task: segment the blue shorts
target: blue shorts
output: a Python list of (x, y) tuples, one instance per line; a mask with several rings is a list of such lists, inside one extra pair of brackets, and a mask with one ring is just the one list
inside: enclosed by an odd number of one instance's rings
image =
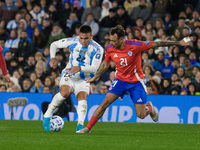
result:
[(143, 81), (136, 83), (130, 83), (123, 81), (122, 81), (118, 79), (114, 79), (113, 82), (108, 91), (108, 93), (112, 93), (122, 98), (123, 98), (124, 94), (126, 94), (127, 91), (129, 93), (131, 98), (133, 102), (133, 103), (138, 104), (146, 104), (147, 100), (146, 86), (144, 82), (145, 81)]

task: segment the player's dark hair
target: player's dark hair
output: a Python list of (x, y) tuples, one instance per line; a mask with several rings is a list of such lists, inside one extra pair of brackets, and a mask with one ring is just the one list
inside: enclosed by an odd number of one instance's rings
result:
[(80, 32), (83, 33), (91, 33), (92, 31), (90, 26), (86, 25), (82, 25), (80, 28)]
[(116, 25), (118, 26), (111, 28), (110, 32), (110, 36), (111, 35), (117, 34), (118, 38), (123, 38), (125, 36), (125, 32), (124, 28), (120, 25)]

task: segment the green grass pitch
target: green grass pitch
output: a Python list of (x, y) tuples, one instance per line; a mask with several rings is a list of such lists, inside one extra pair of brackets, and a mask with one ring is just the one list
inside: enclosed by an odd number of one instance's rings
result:
[(76, 134), (75, 131), (77, 122), (65, 122), (65, 125), (62, 131), (58, 132), (53, 132), (47, 133), (43, 130), (42, 125), (42, 121), (28, 121), (6, 120), (0, 120), (0, 150), (130, 150), (196, 150), (200, 150), (200, 125), (196, 124), (170, 124), (130, 123), (118, 123), (98, 122), (89, 134)]

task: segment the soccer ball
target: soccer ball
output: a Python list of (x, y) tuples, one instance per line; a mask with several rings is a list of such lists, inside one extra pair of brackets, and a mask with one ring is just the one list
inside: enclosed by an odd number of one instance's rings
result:
[(52, 117), (50, 121), (51, 125), (51, 131), (57, 131), (55, 132), (62, 130), (62, 129), (64, 126), (64, 122), (62, 118), (59, 116), (56, 115), (52, 116)]

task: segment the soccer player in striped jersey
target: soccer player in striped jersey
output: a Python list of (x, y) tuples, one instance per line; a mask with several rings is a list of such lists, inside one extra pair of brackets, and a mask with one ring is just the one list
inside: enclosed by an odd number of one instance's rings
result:
[(2, 70), (3, 74), (4, 78), (3, 76), (3, 81), (8, 82), (12, 81), (10, 80), (10, 76), (7, 71), (7, 68), (6, 63), (4, 59), (2, 51), (3, 51), (3, 49), (0, 45), (0, 66)]
[(104, 50), (99, 44), (92, 39), (92, 32), (90, 26), (86, 25), (81, 25), (79, 36), (71, 38), (67, 38), (56, 41), (51, 44), (50, 49), (50, 53), (51, 59), (49, 64), (52, 68), (56, 63), (55, 54), (57, 48), (69, 48), (71, 53), (69, 58), (69, 62), (66, 67), (62, 72), (59, 85), (60, 87), (60, 92), (55, 95), (52, 100), (47, 110), (44, 115), (43, 122), (43, 126), (45, 131), (49, 132), (51, 131), (50, 126), (50, 117), (52, 116), (53, 112), (70, 94), (73, 91), (78, 101), (77, 113), (78, 115), (78, 122), (77, 126), (76, 131), (78, 131), (83, 128), (84, 121), (86, 116), (87, 108), (87, 99), (89, 92), (90, 83), (86, 83), (86, 78), (93, 77), (95, 72), (96, 72), (100, 65), (102, 60)]
[(123, 26), (119, 25), (111, 29), (110, 34), (110, 45), (106, 48), (106, 52), (105, 59), (100, 66), (94, 77), (86, 79), (88, 82), (92, 82), (98, 79), (108, 67), (112, 59), (116, 64), (116, 76), (111, 86), (108, 91), (104, 100), (101, 104), (96, 110), (94, 114), (85, 128), (76, 133), (88, 133), (104, 113), (107, 107), (112, 103), (119, 97), (123, 97), (126, 92), (130, 93), (130, 96), (135, 106), (136, 113), (139, 118), (144, 119), (149, 113), (153, 121), (157, 122), (158, 118), (158, 115), (151, 102), (147, 102), (147, 93), (146, 86), (144, 82), (144, 75), (142, 71), (142, 67), (141, 52), (147, 51), (152, 48), (163, 46), (177, 45), (186, 46), (190, 45), (189, 41), (193, 38), (187, 37), (180, 41), (160, 41), (156, 42), (148, 41), (126, 40), (124, 39), (125, 33)]

